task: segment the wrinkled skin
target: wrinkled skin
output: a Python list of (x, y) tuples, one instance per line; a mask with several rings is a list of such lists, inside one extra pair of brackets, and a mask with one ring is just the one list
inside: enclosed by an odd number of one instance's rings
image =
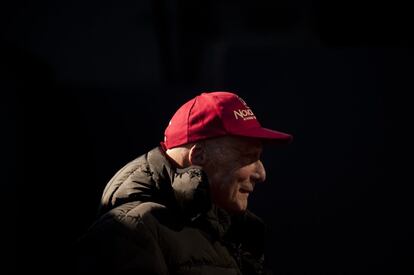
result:
[(263, 147), (261, 142), (257, 139), (229, 136), (206, 141), (205, 146), (205, 162), (203, 169), (207, 175), (209, 180), (212, 200), (215, 204), (231, 213), (236, 213), (246, 211), (248, 204), (248, 199), (255, 187), (256, 183), (265, 181), (266, 176), (265, 169), (260, 159)]

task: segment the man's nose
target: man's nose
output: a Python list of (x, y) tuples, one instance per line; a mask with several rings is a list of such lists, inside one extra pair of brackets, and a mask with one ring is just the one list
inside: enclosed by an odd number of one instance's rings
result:
[(264, 182), (266, 178), (266, 172), (262, 162), (259, 160), (257, 160), (255, 164), (255, 170), (253, 174), (252, 172), (251, 179), (252, 181), (256, 183), (260, 182)]

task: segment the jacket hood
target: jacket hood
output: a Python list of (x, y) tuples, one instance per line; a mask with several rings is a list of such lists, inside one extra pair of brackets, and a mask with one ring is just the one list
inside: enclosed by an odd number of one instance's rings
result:
[(167, 206), (171, 208), (178, 209), (191, 217), (207, 210), (211, 207), (211, 202), (208, 187), (208, 183), (206, 175), (201, 169), (194, 167), (190, 167), (183, 169), (176, 169), (172, 167), (161, 147), (157, 147), (127, 164), (115, 174), (105, 187), (101, 200), (99, 216), (110, 210), (123, 204), (131, 202), (156, 202)]

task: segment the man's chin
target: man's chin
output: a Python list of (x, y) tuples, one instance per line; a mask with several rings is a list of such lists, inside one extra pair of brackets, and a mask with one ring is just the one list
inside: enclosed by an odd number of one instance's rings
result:
[(216, 205), (220, 208), (226, 211), (231, 214), (243, 213), (244, 212), (247, 210), (248, 203), (247, 199), (240, 199), (242, 200), (237, 200), (224, 203), (218, 203), (217, 201)]
[(241, 213), (245, 212), (247, 209), (247, 202), (237, 202), (237, 203), (233, 205), (234, 206), (227, 210), (227, 211), (234, 214)]

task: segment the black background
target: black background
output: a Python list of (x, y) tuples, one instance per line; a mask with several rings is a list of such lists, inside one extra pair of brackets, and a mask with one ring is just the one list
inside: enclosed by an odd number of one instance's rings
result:
[(3, 122), (2, 148), (4, 163), (3, 211), (5, 248), (8, 253), (4, 269), (28, 268), (32, 271), (66, 273), (71, 270), (73, 260), (70, 252), (74, 242), (93, 221), (103, 188), (112, 175), (126, 162), (154, 147), (162, 140), (164, 129), (175, 110), (187, 100), (204, 91), (227, 90), (236, 92), (246, 100), (264, 126), (292, 133), (295, 141), (285, 148), (266, 148), (263, 159), (268, 175), (267, 183), (258, 186), (250, 202), (250, 208), (268, 223), (266, 250), (268, 264), (276, 274), (412, 274), (412, 247), (408, 244), (412, 217), (409, 189), (411, 162), (409, 133), (412, 127), (409, 94), (413, 91), (412, 18), (408, 8), (396, 2), (385, 4), (363, 2), (307, 1), (161, 1), (75, 1), (14, 2), (2, 7), (1, 76), (1, 106)]

